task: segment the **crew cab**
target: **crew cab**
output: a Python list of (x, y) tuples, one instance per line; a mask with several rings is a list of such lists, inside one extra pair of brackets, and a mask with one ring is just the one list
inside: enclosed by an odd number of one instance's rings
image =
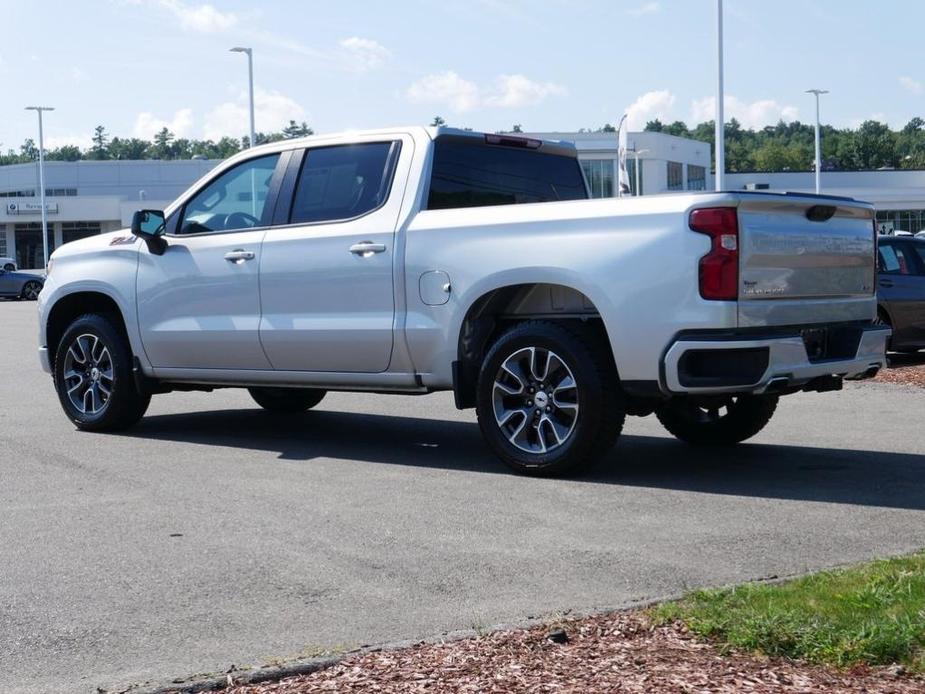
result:
[(597, 460), (613, 446), (627, 415), (655, 414), (672, 434), (694, 444), (732, 444), (754, 436), (772, 417), (780, 396), (807, 390), (838, 390), (843, 380), (871, 377), (884, 365), (889, 328), (876, 323), (876, 238), (872, 206), (848, 198), (743, 192), (698, 193), (591, 200), (573, 145), (443, 128), (412, 127), (289, 140), (249, 149), (225, 161), (165, 209), (136, 212), (131, 229), (76, 241), (55, 250), (40, 301), (39, 360), (53, 378), (63, 409), (80, 430), (106, 431), (125, 428), (141, 419), (153, 394), (189, 389), (248, 388), (258, 405), (275, 412), (303, 412), (317, 405), (328, 390), (420, 394), (452, 389), (458, 408), (474, 408), (487, 444), (507, 464), (525, 474), (559, 475)]

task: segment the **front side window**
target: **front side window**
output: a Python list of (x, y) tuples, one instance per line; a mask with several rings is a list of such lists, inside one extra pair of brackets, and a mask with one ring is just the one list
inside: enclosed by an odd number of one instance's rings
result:
[(925, 275), (925, 244), (917, 243), (913, 246), (919, 258), (920, 262), (920, 267)]
[(351, 219), (368, 213), (384, 204), (389, 194), (393, 169), (399, 146), (398, 142), (378, 142), (314, 148), (307, 151), (298, 180), (289, 223), (315, 223)]
[(575, 157), (546, 153), (540, 151), (438, 138), (435, 142), (434, 159), (427, 209), (443, 209), (585, 199), (588, 195), (579, 162)]
[(280, 155), (276, 153), (244, 162), (225, 172), (206, 186), (186, 204), (179, 234), (184, 234), (247, 229), (259, 226), (266, 226), (265, 213), (268, 218), (272, 211), (265, 208), (271, 181)]

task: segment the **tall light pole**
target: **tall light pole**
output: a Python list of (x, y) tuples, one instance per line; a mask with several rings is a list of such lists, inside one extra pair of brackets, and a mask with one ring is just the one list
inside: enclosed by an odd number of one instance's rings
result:
[(639, 155), (647, 153), (651, 150), (645, 149), (641, 150), (637, 150), (634, 142), (634, 148), (630, 151), (634, 157), (634, 166), (635, 188), (635, 196), (641, 195), (640, 190), (640, 174)]
[(42, 235), (43, 257), (43, 269), (47, 268), (49, 255), (48, 248), (47, 217), (45, 188), (44, 163), (43, 119), (42, 116), (43, 111), (53, 111), (55, 107), (39, 106), (29, 106), (24, 110), (32, 110), (37, 112), (38, 116), (39, 140), (39, 177)]
[(252, 48), (246, 47), (235, 47), (229, 50), (233, 52), (243, 53), (247, 54), (248, 64), (249, 92), (250, 133), (250, 147), (252, 148), (256, 145), (255, 138), (255, 117), (254, 94), (253, 65), (253, 53)]
[(725, 152), (724, 147), (724, 74), (723, 25), (723, 0), (717, 0), (717, 84), (715, 126), (715, 144), (716, 159), (715, 190), (720, 191), (724, 189)]
[(815, 95), (816, 112), (815, 131), (815, 193), (820, 195), (821, 189), (821, 152), (820, 119), (820, 95), (830, 93), (826, 90), (820, 89), (810, 89), (805, 92), (810, 93)]

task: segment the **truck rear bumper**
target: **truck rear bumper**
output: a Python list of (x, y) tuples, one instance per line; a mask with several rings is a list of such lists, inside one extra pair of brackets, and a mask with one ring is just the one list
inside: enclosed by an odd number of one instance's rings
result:
[(684, 334), (671, 344), (663, 358), (661, 388), (669, 393), (683, 393), (774, 392), (803, 387), (830, 377), (849, 379), (870, 378), (886, 365), (885, 349), (891, 331), (886, 327), (871, 325), (840, 325), (815, 327), (802, 331), (796, 328), (791, 334), (763, 335)]

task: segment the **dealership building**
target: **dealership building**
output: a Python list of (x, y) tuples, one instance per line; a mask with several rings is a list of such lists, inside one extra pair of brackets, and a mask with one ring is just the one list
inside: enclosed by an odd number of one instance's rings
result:
[[(133, 212), (141, 207), (161, 209), (220, 162), (213, 160), (111, 161), (46, 162), (45, 169), (49, 251), (73, 240), (129, 226)], [(630, 132), (627, 162), (631, 192), (646, 195), (713, 189), (710, 144), (658, 132)], [(925, 171), (882, 170), (854, 172), (822, 172), (823, 192), (868, 201), (875, 206), (882, 231), (901, 230), (916, 232), (925, 229)], [(22, 269), (42, 267), (41, 223), (37, 164), (0, 166), (0, 256), (11, 256)], [(547, 132), (523, 134), (529, 137), (572, 142), (576, 148), (593, 197), (614, 197), (617, 193), (617, 134), (610, 132)], [(813, 192), (815, 181), (811, 172), (726, 174), (726, 189)]]

